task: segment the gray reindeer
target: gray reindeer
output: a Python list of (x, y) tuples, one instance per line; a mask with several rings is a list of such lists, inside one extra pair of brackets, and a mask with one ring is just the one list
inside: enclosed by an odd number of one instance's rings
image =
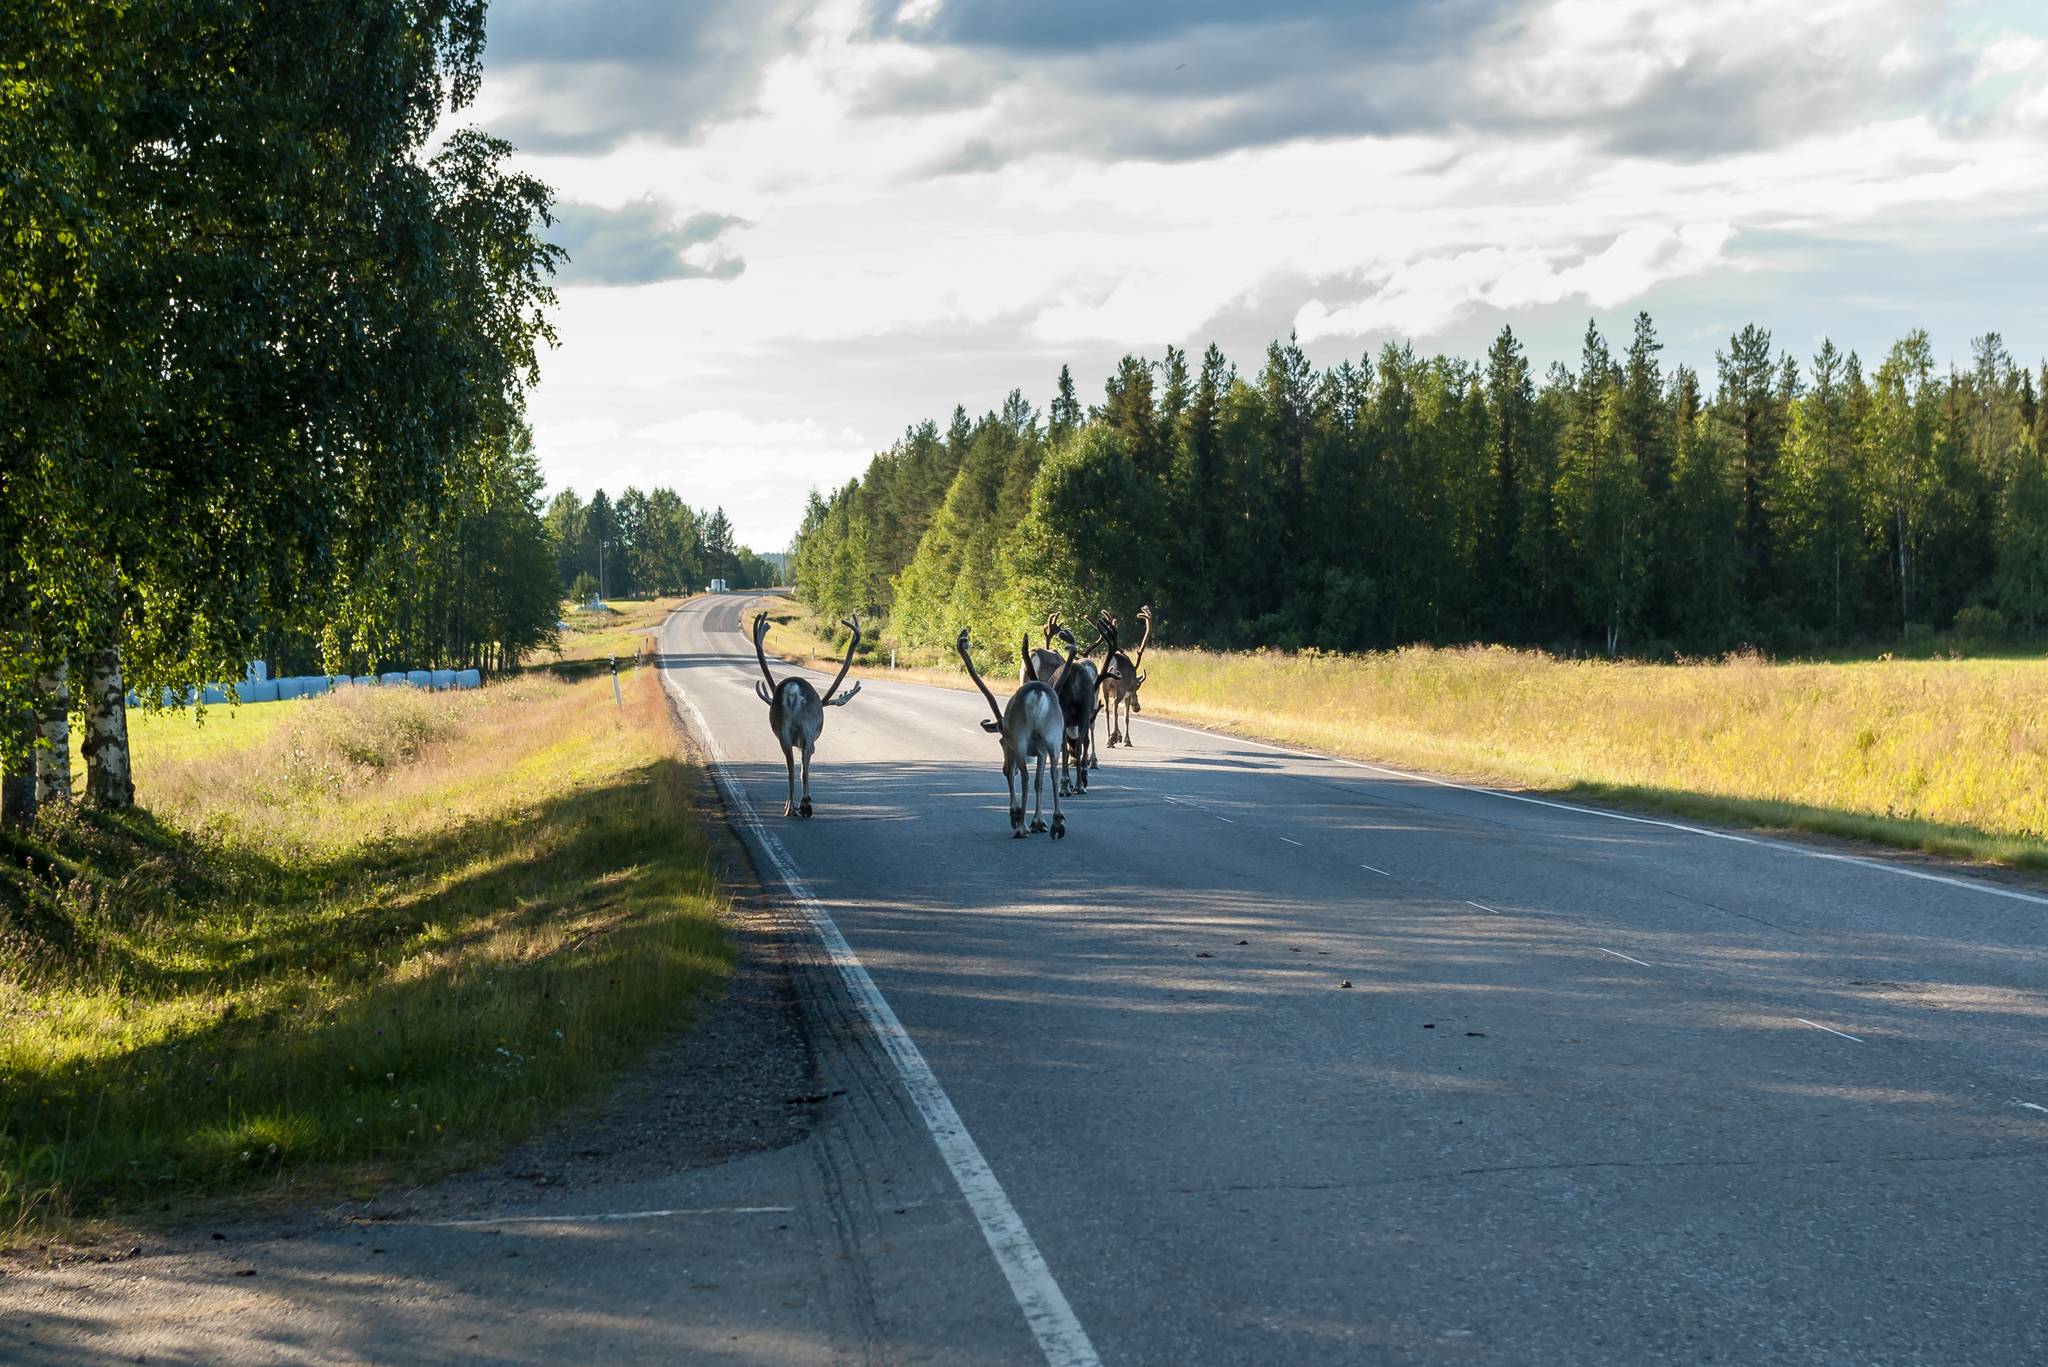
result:
[(1090, 657), (1109, 639), (1113, 643), (1113, 634), (1105, 632), (1105, 616), (1099, 612), (1095, 620), (1096, 639), (1080, 651), (1079, 659), (1069, 668), (1053, 647), (1056, 640), (1075, 645), (1075, 638), (1056, 611), (1049, 614), (1043, 627), (1044, 649), (1032, 649), (1027, 635), (1020, 647), (1020, 682), (1038, 681), (1051, 683), (1055, 679), (1065, 721), (1065, 738), (1060, 761), (1059, 792), (1062, 796), (1086, 795), (1089, 769), (1094, 766), (1094, 726), (1101, 707), (1097, 667)]
[[(765, 682), (755, 684), (757, 695), (768, 705), (771, 728), (782, 749), (789, 774), (789, 789), (783, 816), (808, 818), (814, 813), (808, 780), (814, 748), (823, 728), (825, 706), (842, 706), (852, 700), (862, 685), (857, 681), (842, 695), (837, 692), (847, 673), (861, 636), (856, 616), (843, 622), (853, 634), (839, 672), (821, 699), (810, 681), (793, 674), (778, 684), (768, 669), (763, 644), (768, 626), (767, 613), (761, 612), (755, 617), (753, 636), (758, 662)], [(800, 805), (797, 796), (798, 778), (794, 752), (800, 748), (802, 757), (802, 793)]]
[[(1032, 763), (1036, 761), (1033, 815), (1028, 832), (1047, 831), (1042, 812), (1047, 766), (1059, 762), (1064, 738), (1064, 714), (1054, 685), (1034, 678), (1023, 681), (1006, 706), (1000, 706), (972, 663), (967, 629), (961, 629), (955, 646), (970, 676), (990, 706), (994, 719), (980, 723), (984, 729), (1000, 737), (1013, 838), (1025, 839), (1024, 800), (1026, 787), (1034, 782)], [(1058, 785), (1055, 780), (1051, 837), (1056, 840), (1065, 837), (1065, 819), (1060, 809)], [(1059, 673), (1063, 675), (1071, 668), (1075, 651), (1069, 634), (1068, 653)]]

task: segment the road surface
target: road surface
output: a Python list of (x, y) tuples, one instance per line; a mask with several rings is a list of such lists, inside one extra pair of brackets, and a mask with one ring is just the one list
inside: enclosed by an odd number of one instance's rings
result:
[(842, 1069), (860, 1072), (836, 1118), (914, 1198), (852, 1197), (848, 1216), (882, 1355), (993, 1362), (2018, 1362), (2048, 1360), (2048, 901), (1960, 878), (1938, 882), (1886, 865), (1503, 797), (1138, 718), (1135, 749), (1107, 751), (1089, 796), (1068, 800), (1069, 839), (1010, 840), (997, 749), (979, 695), (874, 680), (828, 719), (813, 776), (814, 820), (782, 819), (784, 780), (736, 597), (692, 602), (663, 631), (666, 677), (712, 738), (764, 836), (763, 873), (793, 880), (843, 941)]

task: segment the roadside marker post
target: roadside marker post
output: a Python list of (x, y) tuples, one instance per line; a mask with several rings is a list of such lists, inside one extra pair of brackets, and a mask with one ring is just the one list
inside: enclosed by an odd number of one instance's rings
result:
[(615, 705), (622, 707), (622, 699), (618, 677), (618, 667), (616, 655), (609, 657), (609, 662), (615, 697)]

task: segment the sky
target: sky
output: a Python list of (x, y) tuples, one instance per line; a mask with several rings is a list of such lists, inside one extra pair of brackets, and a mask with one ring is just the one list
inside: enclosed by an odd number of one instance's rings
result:
[(1873, 360), (1912, 327), (1931, 332), (1937, 356), (1966, 361), (1972, 337), (1995, 330), (2023, 363), (2048, 353), (2048, 7), (2023, 0), (1262, 0), (818, 0), (494, 0), (481, 98), (456, 118), (506, 137), (558, 193), (559, 341), (528, 404), (550, 490), (670, 486), (696, 507), (723, 506), (742, 541), (763, 552), (787, 547), (809, 490), (839, 487), (916, 422), (994, 409), (1014, 387), (1043, 410), (1064, 363), (1090, 402), (1121, 356), (1218, 344), (1247, 376), (1290, 331), (1321, 366), (1370, 355), (1390, 341), (1474, 357), (1510, 325), (1537, 365), (1575, 361), (1588, 319), (1622, 345), (1638, 309), (1653, 314), (1670, 364), (1710, 370), (1731, 333), (1753, 321), (1802, 360), (1826, 337)]

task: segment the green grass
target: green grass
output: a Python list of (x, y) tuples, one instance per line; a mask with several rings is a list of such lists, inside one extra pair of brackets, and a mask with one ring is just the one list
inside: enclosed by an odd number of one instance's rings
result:
[[(1504, 786), (1556, 793), (1738, 825), (1830, 835), (2016, 868), (2048, 868), (2048, 661), (2040, 657), (1892, 659), (1777, 664), (1753, 655), (1681, 664), (1588, 661), (1496, 647), (1416, 648), (1360, 655), (1155, 649), (1148, 652), (1139, 739), (1146, 717), (1177, 719), (1287, 745)], [(772, 608), (769, 649), (818, 662), (833, 652), (823, 625), (800, 605)], [(966, 675), (936, 652), (903, 652), (893, 677), (965, 688)], [(989, 642), (981, 659), (994, 685), (1002, 648)]]
[(622, 667), (641, 653), (662, 621), (685, 598), (632, 599), (606, 600), (610, 612), (576, 611), (574, 605), (565, 603), (562, 620), (569, 625), (560, 633), (560, 650), (554, 664), (602, 666), (609, 657), (617, 657)]
[(307, 1197), (413, 1179), (472, 1163), (603, 1085), (654, 1041), (672, 1034), (730, 967), (721, 902), (690, 800), (694, 776), (677, 754), (653, 670), (630, 672), (624, 709), (604, 678), (575, 683), (533, 674), (469, 694), (374, 688), (190, 719), (138, 719), (135, 742), (141, 811), (119, 818), (55, 812), (0, 870), (0, 1243), (76, 1221), (160, 1214), (202, 1196)]

